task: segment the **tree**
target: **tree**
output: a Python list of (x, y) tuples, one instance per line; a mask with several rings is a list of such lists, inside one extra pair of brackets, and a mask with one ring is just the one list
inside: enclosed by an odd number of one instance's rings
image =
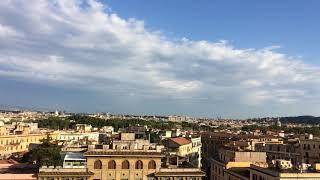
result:
[(60, 166), (62, 163), (60, 152), (61, 150), (61, 146), (57, 145), (59, 144), (52, 143), (52, 139), (48, 133), (46, 138), (41, 140), (42, 144), (41, 144), (36, 148), (33, 149), (26, 154), (24, 155), (23, 160), (32, 163), (36, 162), (35, 163), (40, 166), (46, 165), (47, 166)]

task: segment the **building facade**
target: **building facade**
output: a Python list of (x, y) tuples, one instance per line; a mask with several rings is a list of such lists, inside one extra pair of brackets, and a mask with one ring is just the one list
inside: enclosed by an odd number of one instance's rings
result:
[(154, 173), (160, 169), (161, 165), (161, 158), (163, 157), (160, 152), (152, 151), (127, 150), (115, 151), (116, 150), (99, 151), (95, 150), (86, 152), (85, 155), (87, 158), (87, 166), (88, 170), (94, 173), (93, 178), (98, 180), (125, 179), (138, 179), (142, 180), (153, 179)]
[[(14, 153), (18, 153), (25, 152), (29, 150), (29, 145), (32, 144), (40, 144), (42, 139), (46, 139), (47, 135), (46, 133), (37, 133), (35, 134), (26, 134), (16, 135), (12, 134), (0, 136), (0, 157), (4, 158), (9, 156)], [(49, 133), (50, 137), (53, 139), (58, 139), (59, 135), (58, 133)]]
[(225, 149), (221, 149), (219, 153), (219, 158), (217, 159), (212, 159), (211, 162), (211, 175), (210, 173), (211, 180), (223, 180), (225, 179), (229, 180), (234, 179), (246, 179), (247, 177), (242, 175), (238, 172), (243, 172), (248, 174), (248, 172), (247, 168), (249, 168), (251, 164), (255, 164), (266, 165), (266, 153), (264, 152), (241, 151), (233, 151)]

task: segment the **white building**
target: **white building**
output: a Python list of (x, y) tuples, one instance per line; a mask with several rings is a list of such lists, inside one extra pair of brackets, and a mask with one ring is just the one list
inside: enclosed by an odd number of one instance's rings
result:
[(88, 144), (86, 143), (89, 142), (92, 144), (97, 144), (99, 140), (99, 132), (87, 132), (85, 133), (65, 131), (63, 132), (61, 132), (60, 135), (59, 140), (72, 142), (72, 141), (76, 142), (80, 142), (80, 141), (84, 143), (84, 144)]
[(86, 168), (86, 159), (83, 155), (83, 153), (67, 152), (67, 153), (64, 158), (63, 164), (63, 168)]

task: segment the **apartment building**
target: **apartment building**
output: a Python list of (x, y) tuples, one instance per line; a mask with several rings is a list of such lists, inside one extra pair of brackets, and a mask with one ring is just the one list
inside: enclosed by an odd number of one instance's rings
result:
[(267, 156), (267, 162), (271, 163), (273, 161), (271, 160), (279, 159), (290, 160), (293, 165), (293, 166), (297, 166), (301, 162), (300, 147), (299, 143), (296, 143), (292, 142), (294, 143), (278, 144), (257, 144), (255, 148), (257, 150), (255, 151), (266, 152)]
[(298, 179), (305, 180), (315, 180), (320, 179), (320, 174), (318, 170), (309, 170), (305, 171), (290, 169), (270, 168), (269, 166), (268, 168), (256, 166), (257, 165), (251, 165), (249, 170), (250, 172), (250, 180), (300, 180)]
[(249, 169), (251, 164), (257, 164), (260, 166), (266, 166), (266, 153), (264, 152), (242, 151), (236, 151), (225, 149), (221, 149), (219, 152), (219, 158), (211, 160), (211, 171), (210, 176), (212, 180), (225, 180), (223, 179), (230, 180), (247, 179), (247, 175), (249, 174), (248, 167)]
[(21, 123), (17, 124), (13, 124), (9, 125), (0, 124), (0, 156), (1, 158), (5, 158), (13, 154), (14, 153), (18, 153), (25, 152), (29, 150), (29, 145), (32, 144), (40, 144), (42, 139), (46, 138), (48, 134), (49, 134), (52, 139), (59, 139), (59, 133), (55, 132), (46, 132), (36, 131), (37, 129), (37, 124), (33, 123)]
[(76, 142), (82, 144), (97, 144), (99, 140), (99, 132), (83, 132), (65, 131), (59, 131), (60, 137), (59, 135), (59, 139), (60, 141), (71, 142)]
[(320, 138), (314, 138), (313, 135), (309, 134), (310, 135), (305, 135), (300, 137), (300, 150), (301, 160), (303, 163), (312, 164), (317, 163), (315, 162), (320, 162)]

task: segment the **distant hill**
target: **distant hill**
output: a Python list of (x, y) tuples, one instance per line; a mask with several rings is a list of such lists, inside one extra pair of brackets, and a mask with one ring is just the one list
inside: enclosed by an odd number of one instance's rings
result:
[(281, 117), (280, 120), (282, 123), (292, 123), (309, 124), (320, 124), (320, 117), (310, 116), (297, 116), (295, 117)]

